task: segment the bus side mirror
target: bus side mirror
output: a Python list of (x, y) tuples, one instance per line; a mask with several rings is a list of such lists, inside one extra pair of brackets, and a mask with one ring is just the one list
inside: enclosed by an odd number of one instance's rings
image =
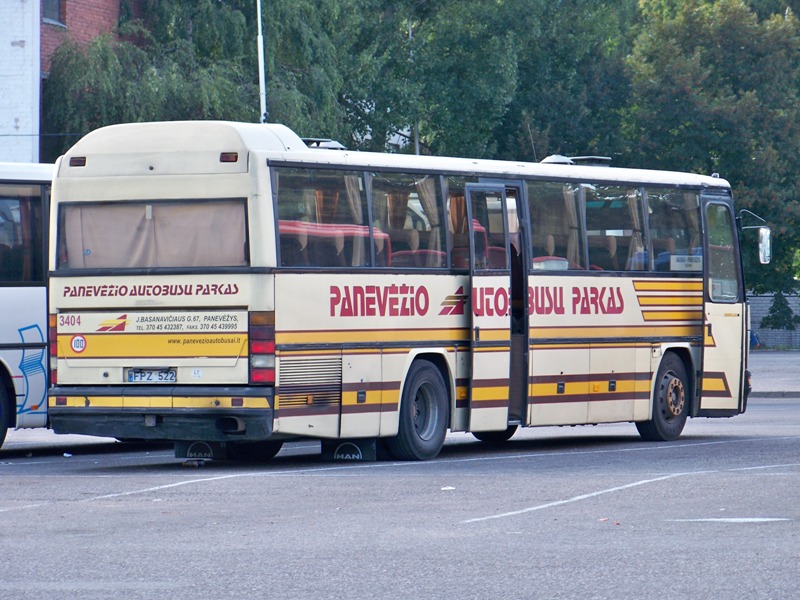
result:
[(767, 227), (759, 227), (759, 243), (758, 248), (760, 264), (770, 264), (772, 252), (771, 249), (771, 230)]

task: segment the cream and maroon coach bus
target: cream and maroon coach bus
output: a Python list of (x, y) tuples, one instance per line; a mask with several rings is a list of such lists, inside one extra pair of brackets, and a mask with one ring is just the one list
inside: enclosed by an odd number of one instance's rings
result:
[(165, 122), (110, 126), (87, 135), (60, 159), (53, 185), (50, 264), (51, 422), (55, 432), (175, 442), (177, 457), (272, 458), (288, 439), (316, 438), (335, 455), (369, 456), (379, 442), (394, 459), (431, 459), (441, 451), (447, 431), (470, 431), (481, 441), (505, 441), (520, 427), (630, 422), (649, 440), (677, 439), (688, 417), (733, 416), (746, 410), (748, 316), (737, 222), (727, 181), (693, 174), (566, 164), (539, 164), (313, 149), (285, 126), (223, 122)]

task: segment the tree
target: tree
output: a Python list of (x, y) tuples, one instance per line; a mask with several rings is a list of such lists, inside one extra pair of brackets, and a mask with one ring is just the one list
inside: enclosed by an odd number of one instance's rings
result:
[(494, 129), (499, 125), (515, 93), (517, 84), (517, 47), (506, 2), (499, 1), (471, 0), (467, 2), (445, 2), (435, 14), (419, 24), (414, 52), (413, 75), (418, 97), (417, 113), (421, 133), (434, 153), (476, 157), (493, 157), (496, 152), (493, 136)]
[(518, 51), (518, 87), (501, 126), (496, 130), (499, 157), (514, 160), (523, 159), (537, 161), (549, 154), (593, 154), (616, 155), (620, 148), (620, 107), (625, 104), (629, 85), (624, 61), (633, 41), (629, 32), (637, 20), (636, 0), (626, 0), (613, 2), (590, 0), (526, 1), (509, 2)]
[(95, 128), (112, 123), (178, 119), (210, 119), (257, 120), (258, 93), (252, 77), (240, 67), (247, 48), (242, 43), (246, 22), (241, 12), (226, 4), (209, 0), (185, 4), (174, 1), (147, 2), (143, 20), (121, 23), (120, 31), (126, 39), (117, 42), (109, 36), (99, 37), (86, 49), (67, 42), (62, 45), (53, 56), (50, 74), (43, 87), (43, 133), (50, 140), (43, 152), (43, 159), (53, 160), (81, 136)]
[(767, 315), (761, 319), (760, 327), (772, 329), (783, 329), (791, 331), (795, 330), (797, 324), (800, 323), (800, 317), (794, 314), (790, 306), (783, 293), (779, 291), (774, 294), (772, 304)]
[(633, 84), (624, 124), (628, 143), (627, 161), (647, 167), (683, 170), (709, 174), (716, 171), (732, 183), (740, 205), (768, 219), (776, 234), (772, 268), (756, 267), (751, 255), (746, 255), (748, 282), (756, 292), (794, 289), (793, 250), (800, 245), (800, 191), (795, 175), (800, 167), (800, 97), (800, 25), (791, 11), (762, 20), (741, 0), (687, 0), (680, 2), (665, 0), (642, 0), (644, 20), (628, 65)]

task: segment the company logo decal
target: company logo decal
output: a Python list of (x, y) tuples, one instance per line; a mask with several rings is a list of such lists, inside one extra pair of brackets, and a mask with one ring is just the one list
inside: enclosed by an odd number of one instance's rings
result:
[(101, 322), (96, 332), (115, 332), (124, 331), (127, 323), (127, 315), (123, 314), (115, 319), (108, 319)]
[(188, 449), (186, 453), (186, 458), (191, 459), (198, 459), (205, 460), (214, 458), (214, 454), (212, 448), (205, 442), (193, 442)]
[(346, 442), (339, 445), (334, 452), (334, 460), (344, 460), (359, 461), (363, 460), (363, 455), (361, 449), (355, 444), (350, 442)]
[(466, 304), (468, 300), (468, 295), (464, 293), (463, 286), (460, 286), (455, 293), (447, 296), (441, 304), (443, 308), (438, 315), (464, 315)]

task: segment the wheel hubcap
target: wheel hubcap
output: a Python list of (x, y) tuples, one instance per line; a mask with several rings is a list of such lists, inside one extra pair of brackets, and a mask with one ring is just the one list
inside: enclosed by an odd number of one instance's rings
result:
[(664, 396), (667, 412), (670, 416), (675, 417), (679, 416), (683, 410), (685, 402), (685, 391), (682, 381), (678, 378), (670, 374), (665, 377), (666, 384), (664, 387)]

